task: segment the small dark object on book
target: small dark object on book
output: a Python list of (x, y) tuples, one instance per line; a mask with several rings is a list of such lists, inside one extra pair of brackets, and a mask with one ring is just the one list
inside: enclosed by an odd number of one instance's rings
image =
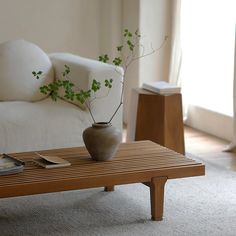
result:
[(2, 156), (0, 158), (0, 176), (2, 175), (6, 175), (15, 174), (23, 171), (25, 163), (23, 161), (16, 159), (16, 158), (6, 154), (2, 154)]

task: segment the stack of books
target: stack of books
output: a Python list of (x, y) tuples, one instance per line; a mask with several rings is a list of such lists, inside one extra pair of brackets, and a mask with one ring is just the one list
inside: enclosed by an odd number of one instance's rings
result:
[(171, 84), (165, 81), (156, 81), (154, 82), (147, 82), (143, 83), (143, 84), (142, 88), (146, 90), (160, 94), (173, 94), (180, 93), (181, 91), (181, 87), (177, 86), (173, 84)]

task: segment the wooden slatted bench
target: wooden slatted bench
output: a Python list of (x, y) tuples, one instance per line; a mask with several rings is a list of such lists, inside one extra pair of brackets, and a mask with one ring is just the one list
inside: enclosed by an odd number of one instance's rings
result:
[(112, 161), (98, 162), (94, 161), (89, 157), (88, 153), (84, 147), (58, 149), (52, 150), (40, 151), (41, 154), (50, 155), (55, 155), (71, 161), (72, 166), (54, 169), (43, 169), (33, 164), (32, 158), (36, 156), (34, 152), (14, 153), (13, 156), (26, 162), (25, 170), (21, 173), (5, 176), (0, 176), (0, 198), (29, 195), (36, 194), (88, 188), (101, 187), (105, 187), (105, 191), (112, 191), (115, 185), (134, 183), (144, 183), (150, 187), (151, 210), (152, 220), (162, 220), (163, 215), (164, 195), (164, 187), (167, 179), (179, 178), (204, 175), (205, 171), (204, 165), (175, 152), (150, 141), (139, 141), (137, 142), (121, 144), (118, 152)]

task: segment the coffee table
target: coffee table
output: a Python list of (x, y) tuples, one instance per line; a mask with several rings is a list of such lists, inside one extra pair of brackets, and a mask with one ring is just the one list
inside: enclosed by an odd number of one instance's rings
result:
[(113, 160), (104, 162), (97, 162), (92, 160), (84, 147), (68, 148), (40, 151), (40, 153), (46, 155), (55, 155), (63, 158), (71, 162), (72, 166), (52, 169), (43, 169), (33, 164), (32, 158), (36, 156), (34, 152), (29, 152), (10, 154), (13, 156), (26, 162), (25, 170), (21, 173), (5, 176), (0, 176), (0, 198), (55, 192), (98, 187), (105, 187), (105, 191), (113, 191), (115, 185), (135, 183), (143, 183), (150, 187), (151, 213), (153, 220), (162, 220), (163, 215), (164, 195), (164, 189), (166, 181), (170, 179), (204, 175), (206, 167), (202, 164), (150, 141), (138, 141), (130, 143), (122, 143), (116, 155)]

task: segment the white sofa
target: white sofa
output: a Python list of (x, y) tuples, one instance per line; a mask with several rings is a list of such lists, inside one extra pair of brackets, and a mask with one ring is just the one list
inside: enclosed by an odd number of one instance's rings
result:
[[(100, 81), (107, 79), (114, 78), (113, 86), (108, 96), (96, 100), (92, 106), (92, 110), (96, 121), (107, 121), (119, 104), (121, 91), (122, 70), (111, 65), (65, 53), (56, 53), (48, 55), (36, 45), (24, 40), (14, 40), (0, 44), (0, 153), (6, 153), (69, 147), (79, 146), (83, 145), (82, 134), (83, 130), (92, 124), (92, 121), (88, 111), (62, 100), (55, 102), (49, 97), (40, 93), (39, 90), (40, 86), (62, 76), (65, 64), (69, 66), (71, 70), (70, 77), (72, 81), (82, 89), (89, 89), (93, 79)], [(122, 130), (122, 107), (113, 119), (112, 124)], [(31, 73), (35, 70), (40, 70), (44, 72), (42, 78), (36, 80)], [(102, 88), (99, 95), (106, 93)]]

